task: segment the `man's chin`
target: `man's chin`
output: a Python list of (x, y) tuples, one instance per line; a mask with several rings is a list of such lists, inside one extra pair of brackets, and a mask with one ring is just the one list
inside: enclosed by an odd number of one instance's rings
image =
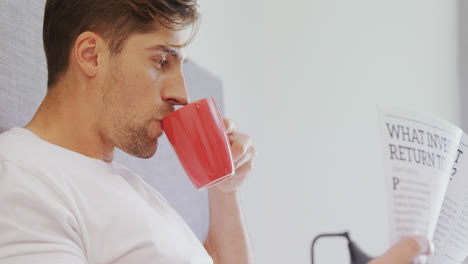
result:
[(132, 156), (143, 159), (148, 159), (154, 156), (156, 152), (158, 144), (158, 140), (154, 140), (154, 141), (139, 147), (134, 145), (130, 147), (121, 150)]
[(148, 151), (141, 154), (143, 155), (136, 156), (136, 157), (144, 159), (148, 159), (154, 156), (157, 150), (158, 145), (158, 141), (156, 139), (152, 145), (151, 143), (151, 147), (147, 149)]

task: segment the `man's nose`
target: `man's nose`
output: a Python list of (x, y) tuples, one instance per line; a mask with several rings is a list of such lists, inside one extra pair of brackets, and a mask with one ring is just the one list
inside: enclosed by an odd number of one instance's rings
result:
[(163, 100), (169, 104), (174, 105), (184, 105), (188, 104), (188, 96), (184, 77), (181, 71), (169, 77), (169, 83), (168, 81), (162, 91), (161, 95)]

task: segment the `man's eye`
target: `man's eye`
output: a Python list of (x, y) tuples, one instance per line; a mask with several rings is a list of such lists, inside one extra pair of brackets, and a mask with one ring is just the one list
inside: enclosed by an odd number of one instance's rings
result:
[(159, 59), (155, 61), (160, 65), (162, 65), (166, 63), (167, 61), (164, 59)]
[(164, 58), (160, 59), (154, 59), (154, 60), (156, 63), (156, 68), (161, 70), (166, 67), (167, 62), (168, 61)]

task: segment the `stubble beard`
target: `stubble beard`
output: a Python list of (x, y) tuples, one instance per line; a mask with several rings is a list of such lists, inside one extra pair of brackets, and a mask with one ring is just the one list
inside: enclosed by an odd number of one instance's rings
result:
[(157, 137), (152, 137), (149, 133), (151, 122), (155, 122), (151, 119), (141, 123), (136, 123), (137, 118), (123, 118), (126, 113), (122, 113), (121, 115), (113, 120), (112, 130), (111, 133), (116, 147), (129, 154), (136, 157), (146, 159), (151, 158), (155, 153), (157, 149)]
[[(110, 134), (115, 146), (116, 147), (129, 154), (136, 157), (146, 159), (151, 158), (156, 153), (157, 147), (157, 138), (152, 138), (149, 134), (149, 129), (151, 125), (151, 122), (154, 122), (152, 117), (141, 123), (136, 123), (135, 120), (141, 120), (141, 116), (130, 117), (126, 112), (120, 109), (113, 113), (119, 113), (111, 117), (109, 126), (111, 131), (107, 131), (109, 136)], [(113, 66), (107, 83), (110, 84), (103, 96), (103, 101), (106, 102), (109, 108), (113, 109), (120, 107), (115, 99), (119, 96), (113, 93), (118, 86), (127, 85), (124, 79), (120, 77), (122, 72), (117, 62)]]
[(148, 134), (148, 126), (142, 125), (138, 126), (127, 126), (123, 129), (122, 134), (124, 135), (121, 139), (122, 145), (120, 149), (129, 154), (136, 157), (146, 159), (151, 158), (155, 153), (157, 149), (157, 139), (152, 139)]

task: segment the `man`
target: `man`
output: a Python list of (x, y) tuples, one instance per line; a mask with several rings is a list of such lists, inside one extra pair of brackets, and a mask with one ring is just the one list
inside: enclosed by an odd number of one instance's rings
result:
[[(209, 189), (210, 211), (210, 225), (207, 239), (202, 245), (183, 221), (160, 195), (141, 181), (135, 174), (113, 161), (114, 148), (118, 148), (137, 157), (148, 158), (156, 154), (157, 140), (162, 134), (161, 119), (174, 110), (174, 106), (187, 104), (188, 100), (182, 70), (185, 47), (194, 34), (187, 38), (184, 29), (197, 25), (198, 17), (196, 0), (48, 0), (45, 9), (43, 38), (48, 67), (48, 92), (32, 120), (23, 128), (14, 128), (0, 136), (0, 263), (214, 263), (227, 264), (252, 263), (252, 255), (239, 204), (239, 188), (251, 169), (255, 151), (248, 136), (240, 132), (231, 121), (225, 120), (235, 162), (236, 173), (231, 179)], [(402, 241), (374, 263), (409, 263), (416, 255), (428, 253), (428, 243), (426, 239), (409, 238)]]

